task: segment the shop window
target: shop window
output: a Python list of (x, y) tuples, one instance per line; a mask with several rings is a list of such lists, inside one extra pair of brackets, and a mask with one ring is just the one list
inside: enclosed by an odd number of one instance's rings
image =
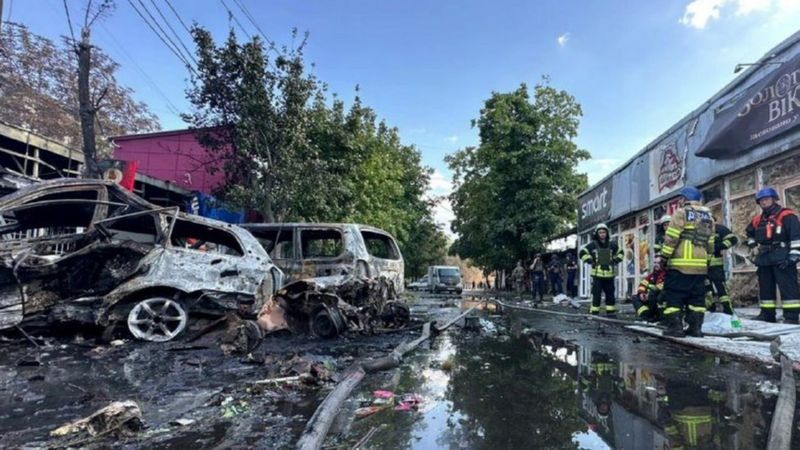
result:
[(638, 223), (640, 226), (649, 224), (649, 215), (647, 211), (646, 211), (638, 215)]
[(721, 224), (726, 224), (725, 219), (723, 213), (723, 204), (720, 202), (715, 204), (708, 206), (711, 211), (715, 221)]
[(796, 185), (785, 189), (784, 198), (785, 206), (792, 209), (796, 211), (800, 210), (800, 185)]
[(649, 230), (649, 226), (643, 226), (639, 228), (638, 239), (639, 243), (638, 248), (638, 252), (639, 274), (647, 274), (650, 268), (650, 253)]
[(753, 171), (749, 171), (733, 177), (729, 179), (730, 193), (732, 196), (738, 194), (750, 191), (755, 190), (755, 176)]
[(717, 184), (702, 191), (704, 202), (711, 203), (722, 199), (722, 188), (720, 184)]
[(764, 185), (774, 185), (795, 179), (800, 171), (800, 155), (797, 155), (763, 166), (762, 170)]
[[(761, 211), (752, 196), (744, 196), (730, 201), (731, 228), (733, 232), (740, 236), (744, 237), (747, 225), (751, 222), (753, 217)], [(744, 243), (745, 239), (743, 239), (737, 247), (737, 252), (734, 252), (734, 268), (742, 268), (752, 265), (745, 259), (735, 253), (740, 253), (747, 254), (748, 250)]]
[(621, 226), (621, 230), (628, 230), (636, 227), (636, 219), (635, 217), (631, 217), (622, 221), (620, 225)]

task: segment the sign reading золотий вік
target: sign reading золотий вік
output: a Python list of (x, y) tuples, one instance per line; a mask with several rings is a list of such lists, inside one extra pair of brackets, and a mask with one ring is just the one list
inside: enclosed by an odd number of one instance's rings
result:
[(578, 223), (578, 230), (582, 231), (598, 223), (603, 222), (609, 219), (611, 211), (611, 206), (613, 182), (613, 177), (611, 177), (592, 190), (579, 198)]
[(732, 158), (746, 152), (753, 147), (800, 125), (800, 54), (788, 61), (781, 64), (761, 80), (747, 90), (743, 96), (732, 105), (717, 114), (704, 143), (696, 152), (697, 156), (713, 158)]

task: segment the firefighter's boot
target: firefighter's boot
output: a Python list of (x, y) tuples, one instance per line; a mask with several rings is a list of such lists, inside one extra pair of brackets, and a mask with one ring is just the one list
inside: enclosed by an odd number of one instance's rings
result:
[(664, 324), (667, 326), (663, 333), (664, 336), (679, 337), (684, 337), (685, 335), (683, 327), (683, 320), (682, 313), (678, 312), (665, 315)]
[(688, 324), (688, 329), (686, 335), (693, 337), (703, 337), (702, 328), (702, 324), (704, 320), (704, 313), (691, 310), (687, 312), (686, 320)]
[(759, 315), (754, 318), (754, 320), (765, 321), (765, 322), (776, 323), (776, 313), (775, 309), (767, 308), (761, 308)]

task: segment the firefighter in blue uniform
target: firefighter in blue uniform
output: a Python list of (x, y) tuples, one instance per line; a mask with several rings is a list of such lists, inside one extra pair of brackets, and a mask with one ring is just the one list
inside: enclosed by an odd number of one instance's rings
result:
[(800, 290), (798, 286), (796, 265), (800, 260), (800, 223), (796, 212), (778, 204), (779, 196), (773, 187), (766, 187), (757, 192), (756, 199), (763, 212), (752, 219), (746, 230), (748, 247), (758, 249), (755, 261), (759, 286), (760, 313), (756, 319), (771, 322), (776, 322), (776, 284), (780, 290), (783, 308), (784, 321), (797, 324), (800, 311)]
[(612, 316), (616, 315), (614, 277), (615, 279), (615, 268), (623, 259), (623, 253), (616, 242), (610, 240), (608, 227), (601, 223), (596, 226), (592, 241), (583, 247), (579, 252), (579, 256), (582, 261), (591, 265), (592, 287), (592, 305), (590, 309), (590, 314), (597, 315), (601, 312), (601, 295), (605, 293), (605, 314)]
[(738, 238), (730, 229), (718, 223), (715, 226), (715, 232), (714, 253), (709, 263), (708, 274), (709, 281), (707, 303), (706, 301), (707, 310), (712, 312), (716, 311), (716, 305), (714, 298), (718, 299), (725, 314), (733, 315), (733, 309), (731, 300), (726, 285), (726, 273), (724, 267), (724, 260), (722, 252), (730, 249), (738, 243)]

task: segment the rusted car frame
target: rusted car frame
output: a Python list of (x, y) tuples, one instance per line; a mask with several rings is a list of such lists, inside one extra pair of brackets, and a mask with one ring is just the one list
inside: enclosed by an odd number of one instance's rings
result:
[(273, 261), (285, 273), (287, 282), (313, 278), (346, 275), (375, 279), (383, 277), (394, 285), (395, 292), (400, 293), (404, 290), (404, 262), (396, 241), (389, 233), (374, 227), (358, 224), (336, 223), (275, 223), (271, 224), (246, 224), (242, 225), (258, 239), (270, 255)]

